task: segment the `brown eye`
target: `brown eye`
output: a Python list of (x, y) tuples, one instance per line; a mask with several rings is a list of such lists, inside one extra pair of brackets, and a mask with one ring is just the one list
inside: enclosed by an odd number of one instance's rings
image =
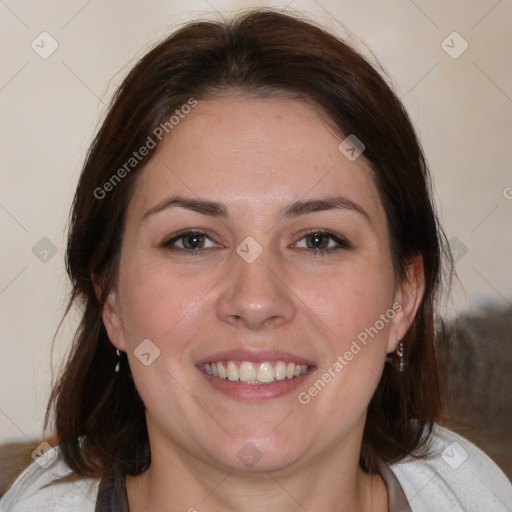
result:
[(220, 247), (212, 241), (205, 233), (196, 231), (186, 231), (173, 235), (162, 243), (160, 246), (167, 249), (181, 251), (188, 251), (192, 253), (199, 252), (211, 248)]
[(203, 248), (204, 244), (204, 235), (200, 234), (191, 234), (180, 238), (183, 240), (183, 245), (185, 249), (194, 249)]
[(330, 237), (324, 234), (319, 233), (315, 233), (305, 238), (310, 241), (307, 248), (318, 249), (324, 249), (328, 247), (329, 243), (329, 239)]
[[(319, 231), (314, 231), (307, 234), (297, 243), (297, 246), (314, 252), (319, 254), (328, 253), (341, 249), (345, 249), (350, 248), (350, 245), (346, 239), (339, 235), (328, 231), (318, 230)], [(305, 241), (305, 244), (300, 242)]]

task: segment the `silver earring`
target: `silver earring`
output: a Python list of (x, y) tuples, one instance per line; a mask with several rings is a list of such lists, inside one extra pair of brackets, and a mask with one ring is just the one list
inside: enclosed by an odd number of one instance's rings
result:
[(403, 372), (405, 368), (404, 347), (403, 341), (401, 340), (400, 340), (397, 346), (396, 352), (399, 357), (399, 372)]
[(405, 368), (404, 345), (402, 339), (397, 343), (396, 354), (399, 358), (399, 363), (397, 369), (395, 362), (396, 361), (393, 356), (393, 354), (388, 354), (385, 361), (395, 368), (398, 371), (402, 373)]
[(116, 372), (114, 373), (119, 373), (120, 367), (120, 353), (119, 349), (116, 349), (117, 358), (117, 362), (114, 371)]

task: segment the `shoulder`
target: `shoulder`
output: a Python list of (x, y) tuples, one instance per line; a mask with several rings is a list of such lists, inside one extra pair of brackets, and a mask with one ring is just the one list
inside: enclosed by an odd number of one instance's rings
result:
[(431, 441), (430, 456), (420, 459), (409, 457), (389, 466), (399, 481), (414, 512), (463, 512), (479, 512), (487, 510), (495, 512), (510, 511), (512, 503), (512, 484), (494, 462), (481, 450), (465, 438), (436, 424)]
[(54, 480), (67, 475), (71, 472), (60, 455), (59, 447), (55, 446), (47, 451), (27, 468), (16, 480), (9, 490), (0, 500), (0, 512), (62, 512), (67, 511), (94, 512), (99, 480), (84, 479), (71, 483), (57, 483), (50, 485)]

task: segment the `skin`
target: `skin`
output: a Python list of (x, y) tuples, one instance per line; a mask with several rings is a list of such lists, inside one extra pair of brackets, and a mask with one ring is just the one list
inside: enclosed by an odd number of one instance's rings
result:
[[(379, 381), (387, 353), (392, 353), (412, 322), (423, 293), (421, 257), (416, 258), (409, 267), (407, 282), (398, 283), (393, 272), (384, 210), (364, 155), (351, 162), (337, 149), (342, 138), (332, 130), (316, 108), (297, 100), (268, 99), (252, 100), (231, 96), (204, 100), (174, 128), (140, 176), (127, 212), (118, 279), (103, 310), (104, 323), (113, 345), (126, 353), (139, 392), (145, 404), (152, 459), (151, 469), (139, 476), (125, 478), (131, 511), (207, 510), (211, 511), (314, 510), (388, 510), (385, 485), (378, 475), (368, 475), (359, 468), (358, 461), (367, 406)], [(249, 402), (228, 397), (210, 386), (195, 365), (201, 359), (217, 351), (241, 348), (279, 349), (307, 358), (317, 366), (297, 390), (275, 399)], [(378, 320), (397, 301), (403, 308), (306, 406), (299, 402), (296, 393), (307, 390), (349, 347), (358, 334)], [(279, 213), (294, 201), (329, 197), (342, 196), (359, 205), (369, 217), (350, 209), (331, 209), (283, 219)], [(146, 212), (173, 195), (217, 201), (226, 207), (229, 216), (217, 217), (174, 206), (143, 218)], [(181, 250), (161, 247), (162, 242), (183, 229), (206, 230), (205, 251), (194, 255)], [(348, 239), (350, 247), (331, 251), (314, 249), (307, 234), (324, 228)], [(160, 355), (149, 367), (142, 364), (133, 353), (143, 339), (149, 339), (160, 349)], [(255, 261), (247, 264), (235, 249), (249, 235), (264, 249)], [(262, 456), (252, 467), (246, 467), (236, 454), (250, 441)], [(334, 240), (327, 238), (328, 247), (338, 247)]]

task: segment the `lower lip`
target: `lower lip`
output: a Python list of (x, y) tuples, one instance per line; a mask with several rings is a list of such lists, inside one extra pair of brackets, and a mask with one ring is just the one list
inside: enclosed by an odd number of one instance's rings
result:
[(274, 399), (290, 393), (297, 389), (315, 369), (311, 368), (306, 374), (290, 379), (277, 380), (267, 384), (246, 384), (239, 381), (232, 381), (211, 376), (201, 369), (199, 370), (208, 383), (216, 390), (234, 399), (249, 401), (258, 401)]

